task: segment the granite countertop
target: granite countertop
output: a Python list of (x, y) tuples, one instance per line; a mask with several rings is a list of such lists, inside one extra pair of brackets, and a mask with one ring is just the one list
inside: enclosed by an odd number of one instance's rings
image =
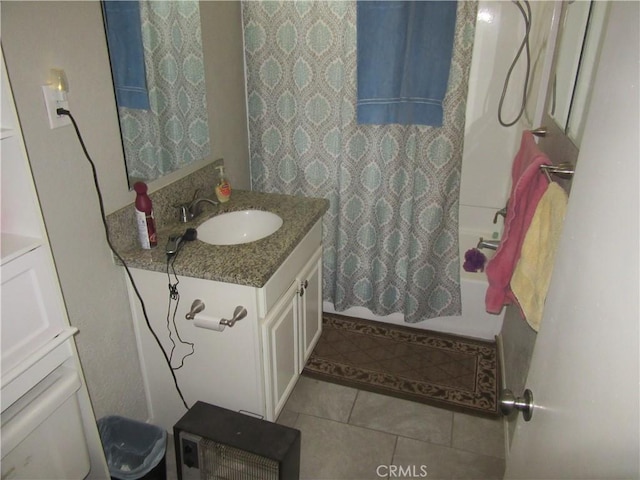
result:
[(283, 226), (273, 234), (263, 239), (244, 244), (219, 246), (208, 244), (198, 240), (184, 243), (173, 264), (174, 271), (178, 275), (262, 288), (268, 280), (313, 226), (328, 209), (329, 203), (326, 199), (234, 190), (229, 202), (215, 206), (202, 202), (202, 213), (195, 219), (187, 223), (176, 222), (158, 229), (158, 246), (150, 251), (137, 247), (119, 252), (129, 267), (160, 272), (167, 272), (167, 263), (165, 248), (170, 235), (181, 234), (188, 228), (196, 228), (205, 221), (218, 214), (247, 209), (263, 210), (278, 214), (283, 220)]

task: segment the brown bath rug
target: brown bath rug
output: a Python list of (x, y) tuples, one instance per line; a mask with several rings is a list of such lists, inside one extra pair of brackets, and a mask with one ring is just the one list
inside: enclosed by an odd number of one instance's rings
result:
[(497, 416), (499, 384), (497, 352), (495, 343), (348, 317), (324, 313), (323, 318), (323, 332), (303, 371), (305, 375), (319, 379), (352, 387), (470, 413)]

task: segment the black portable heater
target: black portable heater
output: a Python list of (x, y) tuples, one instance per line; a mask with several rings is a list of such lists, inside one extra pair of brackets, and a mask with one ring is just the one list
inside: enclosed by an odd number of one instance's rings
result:
[(173, 426), (178, 480), (299, 480), (301, 433), (297, 430), (199, 401)]

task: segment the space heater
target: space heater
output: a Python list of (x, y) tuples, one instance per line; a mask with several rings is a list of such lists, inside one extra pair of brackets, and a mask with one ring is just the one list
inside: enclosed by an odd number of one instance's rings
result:
[(173, 427), (178, 480), (299, 480), (301, 434), (298, 430), (198, 401)]

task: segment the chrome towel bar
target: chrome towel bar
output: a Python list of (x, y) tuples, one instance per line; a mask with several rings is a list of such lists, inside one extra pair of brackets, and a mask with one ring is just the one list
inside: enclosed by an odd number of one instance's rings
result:
[(571, 163), (565, 162), (565, 163), (546, 165), (540, 165), (540, 169), (547, 177), (550, 182), (552, 182), (551, 175), (555, 175), (561, 178), (566, 179), (571, 179), (574, 173), (574, 167)]

